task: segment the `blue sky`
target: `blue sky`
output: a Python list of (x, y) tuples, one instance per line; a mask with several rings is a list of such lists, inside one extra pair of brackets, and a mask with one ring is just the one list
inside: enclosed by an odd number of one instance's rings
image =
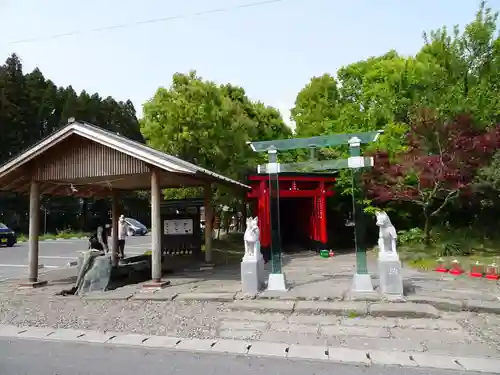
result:
[[(132, 99), (140, 115), (144, 102), (152, 97), (159, 86), (169, 87), (173, 73), (195, 69), (202, 77), (221, 83), (230, 82), (244, 87), (249, 97), (279, 108), (287, 122), (297, 94), (312, 77), (328, 72), (334, 74), (341, 66), (394, 49), (403, 54), (414, 54), (422, 46), (422, 32), (446, 25), (465, 24), (472, 20), (479, 6), (479, 0), (349, 0), (286, 0), (266, 5), (237, 9), (200, 16), (192, 16), (202, 11), (248, 4), (260, 0), (139, 0), (0, 0), (0, 61), (15, 51), (21, 58), (26, 72), (37, 67), (58, 85), (71, 85), (78, 91), (97, 92), (102, 96), (110, 95), (119, 100)], [(184, 17), (167, 21), (100, 32), (85, 32), (95, 28), (179, 15)], [(74, 36), (55, 38), (49, 36), (74, 31), (82, 31)], [(500, 11), (500, 0), (489, 0), (489, 6)], [(36, 38), (28, 43), (11, 43), (16, 41)]]

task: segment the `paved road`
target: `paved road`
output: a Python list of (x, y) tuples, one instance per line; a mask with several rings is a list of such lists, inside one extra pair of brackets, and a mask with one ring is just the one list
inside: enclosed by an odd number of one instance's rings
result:
[[(76, 260), (79, 251), (87, 250), (88, 244), (87, 240), (48, 240), (46, 241), (40, 241), (40, 250), (39, 263), (44, 265), (44, 271), (64, 267), (70, 262)], [(24, 277), (27, 275), (28, 257), (28, 243), (20, 243), (11, 248), (5, 247), (0, 247), (0, 282), (12, 278)], [(125, 251), (127, 255), (136, 255), (144, 253), (144, 251), (151, 249), (150, 241), (152, 241), (150, 236), (142, 237), (128, 237)]]
[(130, 375), (140, 374), (183, 375), (247, 375), (261, 373), (268, 375), (332, 375), (428, 375), (473, 374), (466, 372), (426, 369), (373, 366), (368, 367), (345, 365), (323, 362), (300, 361), (272, 358), (247, 357), (230, 355), (203, 354), (155, 349), (132, 348), (106, 345), (12, 339), (0, 339), (0, 374), (5, 375)]

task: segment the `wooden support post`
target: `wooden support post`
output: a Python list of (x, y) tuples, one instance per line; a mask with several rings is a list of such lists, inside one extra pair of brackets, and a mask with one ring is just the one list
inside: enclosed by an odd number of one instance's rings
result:
[(112, 192), (112, 219), (111, 252), (111, 257), (113, 266), (117, 266), (119, 261), (118, 256), (118, 234), (119, 208), (119, 204), (118, 193), (115, 189)]
[(29, 239), (28, 262), (29, 266), (28, 283), (21, 283), (21, 287), (38, 287), (46, 284), (46, 281), (39, 281), (38, 278), (39, 256), (39, 238), (40, 216), (40, 183), (32, 179), (30, 187), (29, 225)]
[(205, 263), (212, 263), (212, 251), (213, 219), (212, 193), (212, 188), (211, 184), (207, 184), (204, 188), (204, 198), (205, 220)]
[(144, 284), (144, 287), (149, 288), (162, 288), (170, 283), (167, 281), (162, 281), (162, 246), (161, 248), (162, 232), (160, 206), (162, 198), (160, 176), (160, 171), (156, 168), (151, 168), (151, 222), (152, 260), (152, 282)]

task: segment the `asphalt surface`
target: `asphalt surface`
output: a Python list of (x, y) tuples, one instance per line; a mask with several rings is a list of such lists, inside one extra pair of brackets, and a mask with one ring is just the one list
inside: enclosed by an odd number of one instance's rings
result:
[(131, 375), (141, 374), (162, 375), (247, 375), (259, 373), (269, 375), (372, 375), (428, 375), (473, 374), (469, 372), (381, 366), (372, 366), (368, 367), (322, 362), (302, 361), (268, 357), (266, 358), (217, 354), (203, 354), (187, 352), (125, 347), (107, 345), (15, 339), (0, 339), (0, 374), (5, 375)]
[[(39, 264), (44, 266), (39, 272), (66, 267), (70, 261), (76, 261), (80, 251), (85, 251), (88, 247), (88, 240), (47, 240), (45, 241), (40, 241), (39, 254)], [(0, 282), (15, 278), (22, 278), (27, 276), (28, 270), (28, 242), (16, 244), (14, 247), (0, 247)], [(139, 237), (128, 237), (126, 242), (125, 251), (125, 255), (137, 255), (142, 254), (146, 251), (151, 249), (151, 237), (148, 235)]]

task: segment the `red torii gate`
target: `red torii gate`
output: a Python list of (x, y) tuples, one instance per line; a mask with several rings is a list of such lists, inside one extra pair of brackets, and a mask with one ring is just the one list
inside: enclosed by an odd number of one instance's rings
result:
[[(279, 198), (311, 198), (306, 200), (302, 199), (297, 201), (297, 208), (294, 220), (304, 221), (304, 219), (308, 220), (309, 226), (302, 226), (307, 232), (305, 235), (314, 243), (325, 248), (328, 241), (326, 211), (326, 198), (334, 195), (332, 188), (335, 182), (335, 178), (331, 175), (290, 173), (284, 173), (279, 175)], [(271, 243), (270, 197), (269, 180), (269, 175), (250, 175), (248, 183), (252, 190), (248, 193), (247, 198), (256, 201), (253, 214), (258, 217), (259, 223), (261, 247), (263, 250), (269, 248)]]

